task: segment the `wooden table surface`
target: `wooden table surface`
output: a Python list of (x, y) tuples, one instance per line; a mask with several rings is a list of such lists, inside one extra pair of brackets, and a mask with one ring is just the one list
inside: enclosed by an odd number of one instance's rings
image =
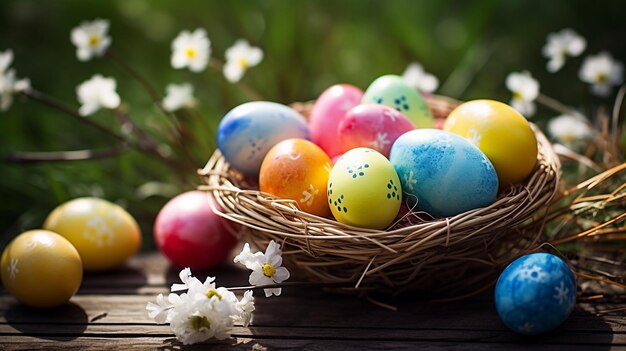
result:
[[(432, 303), (416, 296), (408, 296), (384, 301), (397, 307), (397, 312), (384, 309), (364, 300), (349, 296), (328, 293), (316, 288), (295, 288), (283, 289), (283, 295), (267, 299), (257, 293), (255, 317), (251, 327), (236, 327), (232, 340), (184, 346), (177, 341), (167, 325), (157, 325), (149, 318), (145, 309), (146, 303), (154, 300), (156, 294), (169, 292), (169, 286), (178, 280), (178, 269), (172, 268), (159, 253), (136, 256), (123, 268), (109, 273), (85, 275), (80, 292), (67, 305), (51, 310), (35, 310), (24, 307), (3, 290), (0, 297), (0, 349), (13, 350), (53, 349), (74, 350), (119, 350), (152, 349), (172, 350), (229, 349), (251, 350), (256, 349), (343, 350), (390, 349), (503, 349), (507, 350), (538, 349), (595, 350), (626, 349), (626, 312), (598, 313), (606, 310), (623, 308), (624, 304), (578, 304), (572, 316), (557, 330), (541, 337), (521, 337), (507, 330), (498, 318), (492, 301), (485, 297), (466, 301), (442, 303)], [(218, 286), (241, 286), (247, 283), (248, 273), (230, 264), (211, 272), (193, 272), (197, 277), (203, 279), (207, 274), (216, 275)]]

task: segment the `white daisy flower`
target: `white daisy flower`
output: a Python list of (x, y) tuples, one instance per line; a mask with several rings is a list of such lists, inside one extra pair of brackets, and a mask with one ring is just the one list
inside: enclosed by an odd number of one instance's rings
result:
[(248, 68), (258, 65), (263, 60), (263, 52), (260, 48), (251, 46), (246, 40), (241, 39), (236, 41), (234, 45), (226, 50), (225, 56), (226, 60), (223, 70), (224, 75), (229, 82), (239, 82)]
[[(234, 258), (234, 262), (244, 264), (247, 268), (253, 270), (249, 278), (249, 283), (256, 286), (280, 283), (288, 279), (290, 275), (289, 271), (285, 267), (281, 267), (282, 262), (282, 258), (280, 254), (280, 247), (273, 239), (269, 244), (264, 254), (259, 252), (252, 254), (248, 243), (244, 244), (244, 248), (240, 254)], [(267, 298), (273, 295), (279, 296), (282, 291), (281, 287), (271, 289), (263, 289)]]
[(439, 82), (437, 78), (433, 75), (428, 73), (424, 70), (422, 65), (416, 62), (413, 62), (408, 65), (403, 74), (403, 78), (406, 83), (418, 90), (423, 92), (430, 93), (434, 92), (439, 86)]
[(584, 38), (571, 29), (567, 28), (555, 33), (550, 33), (547, 38), (547, 41), (542, 50), (544, 56), (549, 59), (547, 66), (547, 70), (552, 73), (556, 72), (562, 68), (568, 56), (575, 57), (580, 55), (586, 48), (587, 42)]
[(536, 108), (534, 101), (539, 96), (539, 84), (527, 70), (522, 72), (513, 72), (508, 75), (506, 79), (506, 86), (513, 94), (510, 105), (523, 115), (527, 117), (534, 115)]
[(579, 78), (584, 82), (591, 84), (591, 92), (596, 95), (604, 97), (610, 95), (612, 86), (614, 86), (622, 84), (624, 79), (624, 68), (622, 63), (614, 59), (610, 53), (606, 52), (598, 53), (600, 54), (588, 56), (585, 60), (579, 72)]
[(587, 120), (579, 116), (561, 115), (549, 121), (548, 126), (548, 132), (555, 140), (568, 147), (573, 148), (579, 145), (583, 145), (587, 141), (595, 136), (595, 131), (589, 124)]
[(255, 308), (254, 299), (252, 290), (247, 290), (241, 300), (236, 305), (239, 312), (239, 316), (234, 321), (242, 323), (245, 328), (251, 323), (253, 315)]
[(188, 345), (204, 341), (213, 338), (220, 339), (225, 339), (229, 337), (229, 332), (233, 325), (232, 319), (215, 310), (211, 304), (206, 303), (206, 300), (197, 299), (190, 302), (177, 305), (172, 309), (170, 325), (176, 336), (183, 344)]
[(71, 41), (77, 48), (76, 54), (78, 59), (81, 61), (87, 61), (95, 57), (102, 57), (111, 43), (111, 38), (108, 34), (109, 26), (110, 25), (108, 20), (100, 19), (95, 20), (82, 22), (79, 26), (74, 28), (71, 32)]
[(167, 111), (173, 112), (182, 108), (195, 106), (196, 100), (193, 95), (194, 90), (193, 86), (189, 83), (185, 83), (181, 84), (169, 84), (166, 88), (166, 95), (163, 100), (162, 103), (163, 108)]
[(10, 66), (13, 60), (13, 51), (9, 49), (3, 52), (0, 52), (0, 76), (5, 74)]
[(194, 32), (182, 31), (173, 41), (171, 47), (172, 47), (171, 64), (174, 68), (179, 69), (187, 67), (194, 72), (201, 72), (207, 67), (211, 52), (210, 42), (204, 29), (198, 28)]
[[(163, 324), (169, 322), (169, 312), (174, 305), (165, 301), (163, 294), (159, 294), (156, 300), (156, 304), (152, 302), (148, 302), (146, 308), (149, 312), (149, 317), (155, 320), (159, 324)], [(175, 295), (174, 293), (169, 295)]]
[(83, 116), (87, 116), (92, 114), (101, 108), (116, 109), (120, 104), (120, 97), (116, 91), (116, 81), (112, 78), (105, 78), (102, 76), (97, 74), (77, 87), (77, 91), (78, 101), (82, 104), (79, 110), (79, 114)]
[(8, 69), (4, 74), (0, 74), (0, 111), (5, 111), (9, 109), (13, 102), (14, 96), (17, 93), (26, 91), (30, 89), (30, 80), (26, 78), (24, 79), (16, 79), (16, 71), (13, 69)]

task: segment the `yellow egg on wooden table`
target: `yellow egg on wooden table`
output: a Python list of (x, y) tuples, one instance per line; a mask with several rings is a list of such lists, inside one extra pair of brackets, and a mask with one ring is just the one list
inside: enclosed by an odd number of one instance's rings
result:
[(141, 234), (138, 224), (131, 215), (120, 206), (105, 200), (97, 198), (86, 197), (72, 200), (61, 205), (52, 211), (44, 223), (44, 228), (58, 233), (68, 239), (76, 248), (80, 254), (85, 271), (101, 271), (113, 268), (120, 265), (138, 251), (141, 241)]
[(505, 186), (523, 181), (533, 170), (537, 160), (538, 147), (535, 135), (528, 121), (518, 112), (508, 105), (494, 100), (473, 100), (460, 105), (451, 112), (444, 125), (445, 130), (461, 136), (473, 143), (487, 156), (492, 163), (498, 175), (500, 186)]
[(83, 268), (79, 253), (69, 241), (58, 234), (45, 230), (32, 230), (21, 234), (11, 241), (4, 250), (1, 258), (2, 282), (5, 288), (22, 303), (31, 307), (48, 308), (59, 306), (69, 301), (79, 288), (82, 280)]

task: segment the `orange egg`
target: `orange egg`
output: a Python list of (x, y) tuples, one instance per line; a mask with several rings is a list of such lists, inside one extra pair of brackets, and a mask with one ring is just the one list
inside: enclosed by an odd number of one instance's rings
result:
[(302, 211), (321, 216), (328, 216), (330, 211), (327, 201), (326, 189), (331, 167), (331, 161), (321, 148), (308, 140), (300, 139), (287, 139), (277, 144), (266, 154), (261, 167), (259, 179), (259, 186), (261, 191), (274, 195), (280, 198), (295, 200)]

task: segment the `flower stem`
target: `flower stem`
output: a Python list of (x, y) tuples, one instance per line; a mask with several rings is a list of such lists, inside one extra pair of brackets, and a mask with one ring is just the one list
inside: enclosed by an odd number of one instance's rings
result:
[(70, 151), (48, 152), (14, 152), (6, 158), (6, 161), (18, 163), (58, 162), (70, 161), (93, 160), (114, 157), (122, 154), (129, 150), (126, 143), (121, 143), (117, 146), (112, 148), (100, 150), (80, 150)]
[[(244, 82), (240, 80), (235, 83), (251, 100), (264, 100), (263, 96)], [(221, 73), (224, 67), (224, 63), (218, 59), (212, 57), (209, 62), (209, 67)]]
[(62, 112), (80, 122), (88, 125), (94, 128), (139, 151), (154, 157), (177, 171), (184, 169), (179, 163), (174, 160), (167, 157), (161, 153), (155, 145), (148, 145), (144, 143), (139, 143), (129, 139), (123, 135), (92, 119), (82, 116), (73, 108), (43, 93), (32, 89), (22, 92), (22, 94), (30, 99), (48, 107), (55, 109)]
[(585, 115), (570, 107), (562, 103), (555, 99), (541, 93), (537, 97), (536, 101), (541, 104), (557, 112), (568, 115), (581, 117), (587, 119)]
[[(159, 110), (169, 121), (173, 126), (174, 138), (179, 150), (194, 168), (196, 167), (196, 161), (186, 147), (182, 139), (184, 134), (184, 132), (181, 127), (180, 122), (175, 113), (171, 113), (163, 108), (161, 102), (163, 98), (159, 93), (146, 79), (123, 60), (118, 57), (112, 50), (109, 50), (106, 55), (110, 60), (119, 66), (121, 70), (137, 81), (142, 88), (147, 92), (154, 104)], [(133, 123), (135, 129), (146, 137), (146, 133), (141, 130), (137, 125)]]
[(82, 116), (73, 108), (43, 93), (30, 88), (29, 90), (22, 92), (23, 95), (34, 101), (62, 112), (69, 116), (102, 132), (111, 136), (121, 142), (127, 142), (128, 140), (121, 134), (116, 132), (92, 119), (86, 118)]
[[(271, 289), (275, 288), (294, 287), (327, 287), (346, 288), (355, 289), (354, 284), (346, 283), (342, 282), (334, 283), (321, 283), (299, 282), (284, 282), (282, 283), (270, 284), (254, 286), (231, 287), (226, 289), (231, 291), (246, 290)], [(367, 290), (370, 288), (357, 288), (360, 290)]]

